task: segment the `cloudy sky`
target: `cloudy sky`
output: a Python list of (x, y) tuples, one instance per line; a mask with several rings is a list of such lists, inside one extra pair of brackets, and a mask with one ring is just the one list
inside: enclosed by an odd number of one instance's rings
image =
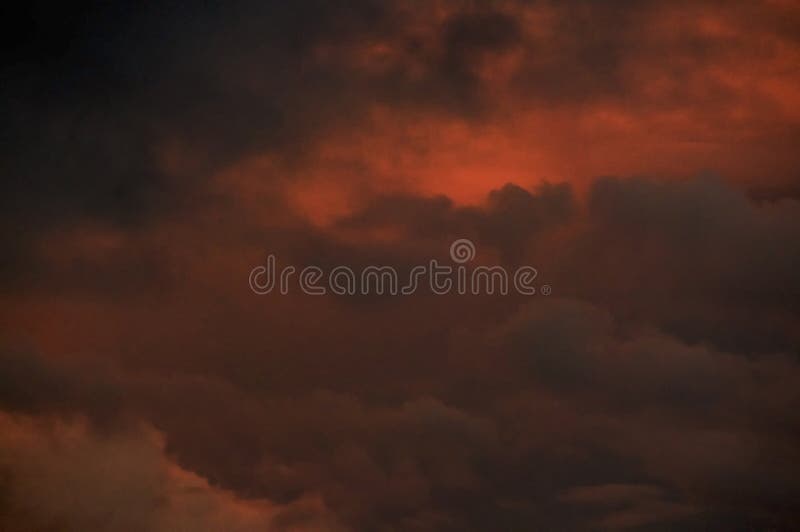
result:
[[(308, 0), (292, 2), (33, 3), (3, 7), (0, 181), (0, 529), (4, 531), (265, 531), (796, 530), (800, 525), (800, 6), (795, 0), (735, 1)], [(478, 250), (468, 266), (534, 267), (552, 293), (363, 295), (254, 294), (249, 273), (274, 253), (280, 266), (391, 266), (403, 272), (434, 259), (451, 265), (450, 243), (464, 237)]]

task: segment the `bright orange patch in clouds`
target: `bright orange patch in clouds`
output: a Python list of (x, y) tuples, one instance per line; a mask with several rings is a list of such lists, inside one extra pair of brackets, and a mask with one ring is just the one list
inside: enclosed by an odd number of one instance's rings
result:
[[(463, 75), (474, 85), (475, 113), (452, 112), (413, 101), (401, 104), (364, 99), (364, 113), (330, 127), (289, 170), (266, 155), (235, 164), (244, 192), (258, 187), (244, 182), (263, 180), (265, 157), (271, 174), (280, 173), (290, 205), (315, 222), (324, 223), (347, 212), (372, 195), (403, 192), (428, 195), (444, 194), (461, 204), (481, 203), (489, 191), (511, 182), (530, 188), (543, 181), (572, 183), (579, 192), (597, 176), (649, 175), (665, 178), (683, 178), (709, 171), (746, 186), (779, 186), (796, 180), (796, 142), (800, 137), (800, 43), (779, 26), (783, 11), (795, 9), (790, 5), (775, 5), (771, 11), (755, 5), (731, 9), (705, 5), (655, 6), (643, 10), (614, 45), (620, 49), (609, 66), (591, 65), (592, 57), (549, 88), (547, 75), (560, 76), (560, 70), (551, 65), (573, 65), (582, 53), (574, 36), (559, 25), (564, 16), (557, 6), (529, 6), (507, 3), (502, 7), (524, 26), (519, 40), (472, 54)], [(407, 34), (319, 47), (314, 60), (365, 77), (397, 70), (411, 85), (449, 59), (439, 40), (445, 7), (438, 5), (428, 18), (417, 17), (407, 24)]]
[[(407, 191), (429, 195), (444, 194), (461, 203), (480, 203), (488, 192), (510, 181), (527, 187), (544, 181), (573, 183), (579, 191), (599, 175), (647, 175), (682, 178), (709, 171), (744, 185), (783, 185), (794, 180), (797, 161), (794, 147), (800, 135), (800, 47), (795, 39), (775, 31), (771, 20), (751, 21), (748, 10), (666, 7), (654, 9), (630, 38), (632, 45), (619, 59), (620, 86), (617, 93), (588, 94), (580, 98), (552, 102), (535, 97), (536, 86), (522, 89), (515, 81), (523, 70), (570, 45), (555, 33), (556, 14), (541, 8), (516, 14), (529, 25), (519, 47), (481, 55), (473, 66), (487, 112), (475, 118), (376, 104), (357, 127), (342, 128), (322, 139), (292, 182), (290, 197), (309, 217), (322, 222), (346, 211), (366, 193)], [(337, 55), (339, 63), (350, 59), (355, 68), (370, 71), (393, 62), (405, 64), (412, 73), (414, 62), (385, 43), (370, 43)], [(526, 47), (546, 36), (545, 49)]]

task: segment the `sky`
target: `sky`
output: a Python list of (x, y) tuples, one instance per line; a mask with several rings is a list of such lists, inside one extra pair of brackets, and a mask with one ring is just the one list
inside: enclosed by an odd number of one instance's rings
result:
[[(563, 530), (699, 531), (796, 530), (800, 525), (800, 4), (794, 0), (422, 1), (232, 1), (199, 3), (39, 2), (3, 7), (0, 97), (0, 236), (0, 528), (4, 531), (406, 531)], [(476, 248), (465, 267), (536, 268), (536, 294), (436, 293), (424, 286), (412, 294), (306, 294), (294, 279), (289, 290), (259, 295), (251, 289), (251, 275), (272, 253), (280, 268), (392, 266), (404, 277), (416, 265), (455, 263), (449, 246), (463, 238)]]

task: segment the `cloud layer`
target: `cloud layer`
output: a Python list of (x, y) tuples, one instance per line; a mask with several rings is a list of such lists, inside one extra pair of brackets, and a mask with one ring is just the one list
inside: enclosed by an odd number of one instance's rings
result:
[[(773, 1), (731, 5), (715, 2), (375, 2), (229, 3), (196, 11), (183, 6), (19, 9), (8, 14), (21, 28), (13, 53), (4, 54), (2, 208), (4, 256), (0, 273), (0, 527), (4, 530), (709, 530), (794, 529), (798, 519), (800, 406), (800, 205), (797, 200), (799, 11), (792, 2)], [(362, 296), (253, 295), (247, 274), (273, 252), (282, 266), (391, 265), (404, 272), (431, 259), (449, 261), (448, 246), (459, 237), (476, 243), (475, 265), (534, 266), (554, 293), (534, 296)]]

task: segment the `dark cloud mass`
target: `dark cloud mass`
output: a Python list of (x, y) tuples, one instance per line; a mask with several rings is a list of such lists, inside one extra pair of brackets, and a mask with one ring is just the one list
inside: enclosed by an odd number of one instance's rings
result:
[[(107, 531), (694, 530), (796, 530), (800, 525), (800, 217), (797, 142), (800, 138), (800, 9), (788, 0), (738, 2), (421, 2), (169, 2), (151, 6), (107, 2), (4, 7), (0, 127), (2, 259), (0, 271), (0, 531)], [(436, 295), (426, 286), (413, 295), (309, 296), (301, 293), (257, 295), (248, 287), (248, 273), (273, 252), (280, 266), (395, 266), (403, 275), (433, 259), (450, 264), (449, 245), (459, 237), (474, 241), (478, 252), (469, 266), (536, 267), (537, 295)]]

